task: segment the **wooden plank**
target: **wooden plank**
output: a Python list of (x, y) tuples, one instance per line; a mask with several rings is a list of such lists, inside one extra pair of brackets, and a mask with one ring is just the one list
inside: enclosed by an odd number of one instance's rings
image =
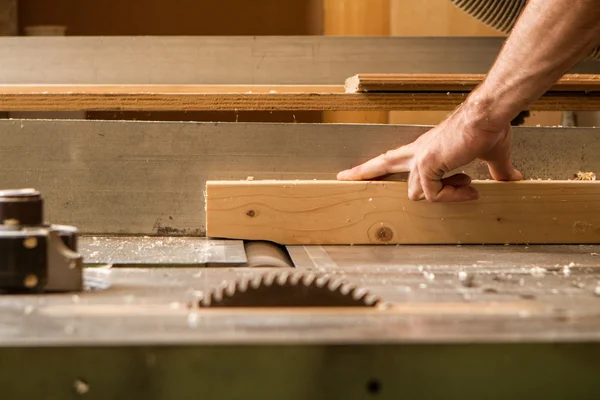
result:
[[(0, 86), (0, 109), (6, 111), (207, 111), (336, 111), (373, 110), (380, 111), (403, 110), (453, 110), (465, 100), (467, 93), (462, 92), (366, 93), (342, 93), (340, 87), (334, 87), (332, 91), (327, 91), (330, 87), (311, 86), (306, 88), (313, 91), (298, 91), (302, 87), (292, 87), (288, 89), (278, 86), (276, 91), (260, 89), (238, 92), (239, 88), (249, 89), (249, 87), (237, 86), (218, 93), (218, 87), (155, 85), (140, 86), (66, 85), (45, 86), (25, 85)], [(552, 92), (543, 96), (530, 106), (529, 110), (600, 110), (600, 95), (593, 93)]]
[[(54, 223), (72, 224), (89, 234), (205, 235), (204, 193), (206, 180), (240, 180), (252, 175), (256, 179), (335, 179), (338, 172), (363, 162), (392, 148), (412, 142), (430, 128), (423, 126), (319, 124), (152, 122), (132, 121), (80, 121), (0, 120), (0, 188), (33, 187), (40, 189), (46, 200), (47, 220)], [(591, 171), (600, 176), (600, 143), (598, 130), (582, 128), (515, 128), (513, 132), (512, 160), (528, 179), (569, 179), (579, 171)], [(489, 179), (487, 167), (478, 161), (460, 169), (476, 179)]]
[[(357, 74), (347, 79), (345, 85), (346, 93), (385, 92), (464, 92), (471, 91), (481, 84), (485, 78), (485, 74)], [(553, 85), (547, 92), (600, 92), (600, 74), (567, 74)]]
[[(0, 75), (4, 84), (268, 84), (342, 84), (347, 77), (360, 73), (487, 73), (498, 54), (504, 38), (384, 37), (337, 37), (317, 36), (247, 37), (243, 36), (229, 37), (210, 36), (190, 37), (165, 36), (161, 37), (24, 37), (0, 38)], [(600, 73), (600, 62), (584, 62), (573, 70), (578, 73)]]
[(408, 199), (406, 182), (289, 181), (208, 181), (206, 187), (207, 236), (212, 237), (271, 241), (282, 244), (509, 244), (600, 243), (600, 183), (576, 181), (525, 181), (508, 183), (487, 181), (474, 182), (473, 186), (480, 190), (480, 199), (472, 202), (450, 203), (415, 202)]
[[(180, 35), (184, 36), (211, 35), (304, 35), (313, 34), (309, 28), (309, 0), (260, 0), (260, 2), (249, 2), (245, 0), (231, 0), (204, 2), (193, 0), (154, 0), (150, 3), (143, 0), (133, 0), (125, 2), (120, 0), (106, 0), (101, 3), (89, 3), (83, 11), (76, 0), (19, 0), (20, 20), (23, 26), (53, 23), (58, 23), (68, 26), (68, 36), (84, 36), (155, 35), (159, 36)], [(202, 23), (198, 22), (198, 17), (202, 15)]]

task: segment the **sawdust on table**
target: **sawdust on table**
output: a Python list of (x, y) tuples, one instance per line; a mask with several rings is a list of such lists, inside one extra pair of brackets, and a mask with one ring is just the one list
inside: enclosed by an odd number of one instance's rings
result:
[(585, 172), (579, 171), (574, 175), (572, 180), (587, 181), (595, 181), (596, 179), (596, 175), (592, 172)]

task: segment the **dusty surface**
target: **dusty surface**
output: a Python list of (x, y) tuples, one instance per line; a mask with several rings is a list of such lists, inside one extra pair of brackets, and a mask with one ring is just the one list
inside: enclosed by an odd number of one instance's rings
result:
[(199, 266), (219, 264), (233, 266), (243, 265), (247, 261), (243, 243), (239, 241), (212, 240), (201, 237), (122, 237), (84, 236), (79, 239), (79, 249), (84, 259), (84, 264), (103, 264), (117, 266), (153, 265), (160, 266), (176, 266), (180, 265)]
[(433, 342), (437, 343), (599, 341), (600, 337), (599, 293), (600, 269), (599, 246), (501, 247), (496, 250), (479, 247), (375, 247), (358, 250), (338, 247), (323, 249), (328, 257), (338, 265), (302, 267), (299, 271), (342, 280), (366, 290), (388, 304), (385, 308), (314, 310), (215, 310), (190, 307), (212, 289), (236, 279), (255, 276), (274, 269), (222, 268), (131, 269), (119, 268), (94, 268), (86, 270), (86, 278), (96, 283), (96, 290), (59, 295), (35, 296), (0, 296), (0, 341), (5, 346), (17, 345), (30, 346), (45, 344), (132, 344), (237, 343), (381, 343)]

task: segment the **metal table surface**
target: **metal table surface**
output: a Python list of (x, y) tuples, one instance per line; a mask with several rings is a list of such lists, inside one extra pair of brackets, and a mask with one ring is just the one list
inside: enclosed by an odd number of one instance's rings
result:
[[(394, 247), (361, 246), (301, 247), (288, 248), (298, 270), (338, 277), (363, 287), (391, 305), (381, 309), (290, 310), (286, 309), (198, 309), (190, 306), (205, 292), (219, 283), (271, 270), (240, 267), (207, 268), (204, 263), (176, 268), (87, 268), (85, 276), (96, 288), (79, 294), (0, 296), (0, 385), (10, 398), (44, 395), (59, 398), (84, 394), (93, 398), (133, 398), (192, 398), (199, 395), (227, 398), (299, 398), (397, 398), (400, 393), (408, 393), (410, 398), (452, 397), (471, 398), (530, 398), (544, 394), (554, 398), (598, 398), (600, 341), (600, 246), (402, 246)], [(30, 369), (31, 364), (57, 366), (38, 371)], [(223, 380), (236, 384), (222, 385)]]

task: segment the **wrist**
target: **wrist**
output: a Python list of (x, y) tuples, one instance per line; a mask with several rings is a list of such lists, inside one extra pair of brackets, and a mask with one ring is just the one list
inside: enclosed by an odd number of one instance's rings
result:
[(477, 89), (472, 92), (461, 106), (463, 117), (467, 127), (478, 131), (497, 132), (506, 128), (510, 123), (514, 116), (518, 114), (520, 110), (515, 111), (505, 105), (501, 100), (501, 96), (490, 95)]

